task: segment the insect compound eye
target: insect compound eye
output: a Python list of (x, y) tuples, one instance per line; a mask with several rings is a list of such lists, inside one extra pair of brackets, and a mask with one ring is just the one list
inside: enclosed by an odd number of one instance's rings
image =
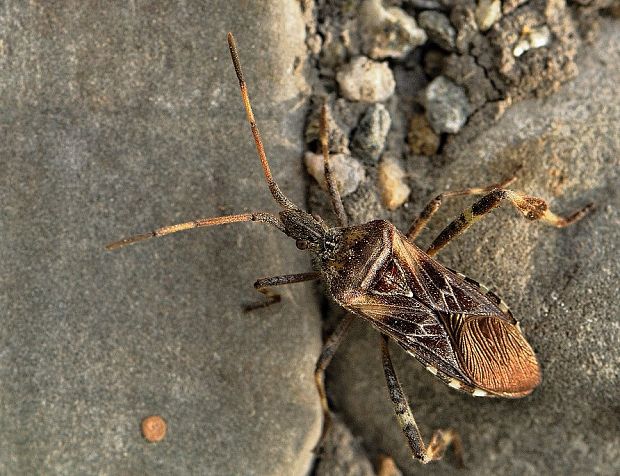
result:
[(309, 242), (306, 240), (296, 240), (296, 247), (300, 250), (307, 250), (309, 246)]

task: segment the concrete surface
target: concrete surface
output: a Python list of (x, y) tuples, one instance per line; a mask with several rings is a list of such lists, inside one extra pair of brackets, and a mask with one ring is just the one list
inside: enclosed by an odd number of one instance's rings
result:
[[(21, 2), (9, 0), (0, 9), (0, 431), (0, 474), (304, 474), (320, 429), (320, 414), (311, 372), (320, 347), (320, 319), (312, 285), (300, 284), (283, 291), (283, 303), (245, 316), (240, 307), (259, 298), (251, 285), (257, 277), (310, 270), (310, 262), (279, 232), (257, 224), (242, 224), (185, 233), (110, 253), (102, 248), (109, 241), (187, 219), (253, 210), (276, 210), (264, 182), (242, 106), (226, 43), (226, 31), (235, 31), (254, 104), (276, 177), (294, 200), (303, 202), (302, 135), (305, 83), (293, 70), (305, 56), (304, 27), (298, 2), (282, 0), (265, 2), (189, 1), (174, 6), (169, 2)], [(142, 417), (160, 413), (168, 421), (168, 435), (161, 444), (147, 444), (139, 434)]]

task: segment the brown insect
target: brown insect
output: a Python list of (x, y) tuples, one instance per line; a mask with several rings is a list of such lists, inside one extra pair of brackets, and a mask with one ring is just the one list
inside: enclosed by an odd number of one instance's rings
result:
[[(270, 289), (275, 286), (320, 279), (333, 299), (349, 312), (326, 341), (316, 365), (315, 379), (324, 414), (323, 439), (330, 425), (330, 414), (324, 384), (324, 372), (355, 317), (366, 319), (380, 332), (383, 364), (390, 395), (400, 424), (416, 459), (424, 463), (440, 459), (448, 445), (453, 444), (458, 459), (462, 463), (462, 449), (458, 434), (452, 429), (435, 431), (428, 446), (424, 443), (392, 365), (387, 342), (391, 338), (449, 386), (476, 396), (518, 398), (530, 394), (541, 381), (541, 372), (535, 354), (523, 335), (516, 320), (500, 298), (483, 285), (442, 265), (433, 256), (483, 216), (504, 202), (512, 204), (529, 220), (541, 220), (557, 227), (564, 227), (582, 218), (591, 209), (591, 204), (565, 218), (552, 214), (544, 200), (504, 188), (515, 178), (484, 188), (472, 188), (440, 194), (427, 205), (405, 235), (388, 222), (379, 219), (365, 224), (349, 226), (334, 178), (330, 173), (326, 105), (321, 110), (320, 135), (326, 180), (338, 226), (330, 227), (319, 217), (303, 211), (284, 195), (273, 178), (253, 114), (233, 35), (228, 33), (228, 43), (247, 116), (267, 183), (274, 199), (282, 209), (278, 214), (259, 212), (200, 219), (157, 229), (149, 233), (136, 235), (107, 245), (108, 250), (185, 230), (248, 221), (262, 222), (273, 226), (295, 240), (299, 249), (310, 251), (315, 257), (317, 271), (258, 279), (253, 286), (267, 297), (263, 302), (248, 308), (263, 307), (279, 300), (279, 296)], [(425, 252), (412, 242), (446, 199), (466, 195), (484, 195), (445, 228)]]

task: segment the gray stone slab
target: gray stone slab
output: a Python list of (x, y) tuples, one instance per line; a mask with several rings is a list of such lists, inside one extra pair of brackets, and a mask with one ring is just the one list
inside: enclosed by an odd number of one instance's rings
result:
[[(320, 413), (311, 373), (320, 348), (320, 323), (313, 285), (302, 284), (283, 290), (283, 304), (243, 315), (241, 306), (258, 298), (251, 284), (257, 277), (310, 270), (310, 263), (282, 234), (257, 224), (241, 224), (185, 233), (110, 253), (103, 251), (104, 243), (156, 227), (198, 217), (257, 210), (277, 210), (268, 193), (245, 118), (226, 43), (226, 31), (235, 30), (255, 107), (277, 180), (294, 201), (303, 202), (301, 147), (305, 83), (295, 69), (305, 54), (304, 27), (298, 1), (274, 0), (267, 2), (79, 2), (4, 2), (0, 12), (0, 423), (0, 474), (302, 474), (307, 470), (320, 429)], [(161, 414), (168, 422), (168, 437), (159, 444), (147, 444), (140, 435), (140, 419), (150, 414)]]
[[(558, 230), (540, 223), (529, 223), (507, 206), (493, 213), (441, 252), (439, 258), (446, 264), (485, 284), (493, 284), (518, 318), (542, 365), (543, 383), (532, 396), (518, 400), (472, 398), (447, 387), (396, 346), (391, 346), (394, 362), (426, 442), (436, 428), (454, 427), (463, 435), (467, 468), (462, 475), (613, 475), (620, 466), (620, 422), (618, 408), (620, 330), (618, 312), (620, 198), (618, 193), (620, 162), (620, 140), (619, 23), (604, 22), (600, 37), (579, 59), (580, 75), (546, 100), (526, 100), (512, 107), (497, 124), (455, 136), (445, 149), (445, 164), (434, 183), (436, 194), (444, 190), (487, 185), (509, 175), (522, 165), (515, 188), (549, 199), (552, 210), (565, 215), (589, 202), (597, 203), (597, 211), (569, 229)], [(450, 454), (444, 461), (425, 466), (412, 461), (406, 442), (395, 420), (381, 368), (378, 334), (365, 323), (358, 321), (332, 365), (327, 385), (336, 409), (375, 457), (381, 453), (393, 454), (404, 474), (446, 475), (456, 474)], [(419, 242), (430, 244), (430, 240), (471, 201), (461, 199), (445, 207)], [(397, 223), (405, 231), (416, 213), (410, 206), (408, 219)], [(424, 202), (415, 205), (421, 211)]]

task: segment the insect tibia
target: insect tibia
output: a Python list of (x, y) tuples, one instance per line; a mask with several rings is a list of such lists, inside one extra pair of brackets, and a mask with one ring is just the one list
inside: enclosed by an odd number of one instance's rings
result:
[(548, 209), (547, 203), (541, 198), (513, 193), (511, 197), (509, 194), (509, 197), (527, 219), (532, 220), (540, 219)]
[(517, 192), (506, 190), (506, 196), (521, 212), (528, 220), (541, 220), (557, 227), (564, 227), (574, 223), (582, 218), (593, 209), (593, 204), (589, 204), (585, 206), (566, 217), (559, 216), (550, 211), (547, 202), (540, 198), (527, 195)]

